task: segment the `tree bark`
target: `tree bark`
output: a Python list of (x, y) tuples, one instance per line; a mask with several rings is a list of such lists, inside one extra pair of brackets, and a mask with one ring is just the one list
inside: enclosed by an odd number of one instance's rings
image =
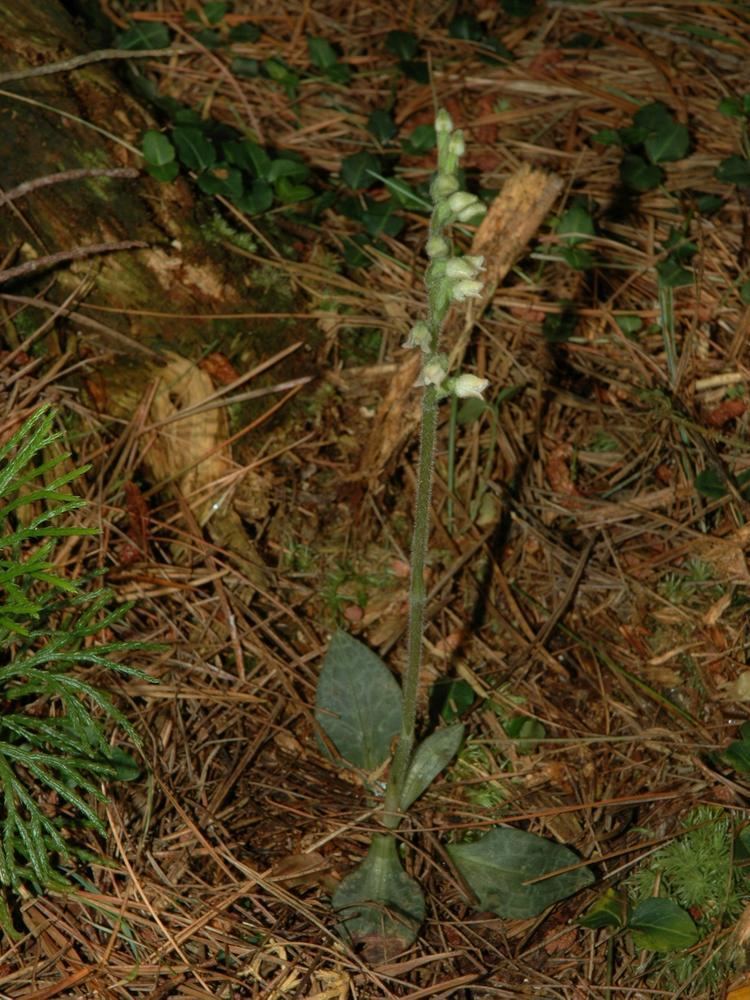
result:
[[(104, 381), (112, 396), (106, 405), (121, 416), (131, 414), (164, 362), (174, 367), (174, 357), (165, 357), (169, 350), (188, 357), (216, 340), (217, 326), (209, 320), (167, 319), (163, 313), (211, 315), (253, 309), (274, 312), (279, 308), (266, 296), (253, 295), (247, 260), (228, 254), (219, 242), (204, 240), (197, 220), (202, 209), (185, 177), (163, 184), (142, 172), (134, 177), (84, 176), (87, 172), (144, 166), (137, 152), (144, 129), (157, 127), (150, 113), (126, 89), (113, 66), (106, 62), (91, 63), (71, 71), (33, 76), (34, 69), (85, 53), (83, 34), (58, 0), (37, 0), (33, 3), (0, 0), (0, 75), (28, 71), (28, 77), (0, 84), (0, 301), (7, 312), (18, 310), (18, 296), (35, 294), (49, 305), (71, 297), (69, 311), (76, 310), (75, 331), (122, 355), (119, 371), (109, 370)], [(35, 258), (71, 254), (81, 258), (35, 269), (32, 289), (24, 272)], [(276, 352), (296, 331), (266, 322)], [(129, 242), (142, 242), (143, 248), (89, 254), (85, 248)], [(262, 348), (269, 343), (261, 321), (253, 321), (253, 336), (244, 339)], [(62, 172), (74, 172), (65, 182), (37, 184), (38, 179)], [(204, 489), (200, 507), (191, 505), (196, 522), (203, 523), (208, 491)], [(235, 472), (228, 449), (223, 453), (225, 478)], [(238, 528), (234, 518), (217, 539), (221, 543)], [(182, 440), (173, 416), (169, 424), (172, 440)], [(28, 184), (9, 201), (2, 194)], [(89, 313), (87, 306), (100, 306), (115, 311)], [(245, 352), (243, 367), (258, 359)], [(127, 392), (117, 393), (124, 374)], [(220, 420), (217, 433), (229, 433)], [(230, 547), (237, 553), (236, 533)], [(209, 474), (217, 477), (215, 460)], [(193, 434), (189, 426), (182, 439)]]

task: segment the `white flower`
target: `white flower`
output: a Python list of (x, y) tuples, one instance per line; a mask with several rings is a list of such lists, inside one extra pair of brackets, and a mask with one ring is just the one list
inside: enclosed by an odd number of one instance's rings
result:
[(460, 302), (470, 298), (479, 298), (483, 287), (483, 282), (479, 280), (469, 279), (458, 280), (451, 290), (451, 297), (453, 301)]
[(452, 213), (457, 215), (479, 202), (476, 196), (465, 191), (457, 191), (448, 198), (448, 205)]
[(462, 210), (457, 213), (457, 221), (467, 223), (476, 222), (486, 214), (487, 208), (479, 199), (475, 198), (474, 202), (468, 205)]
[(424, 321), (418, 321), (411, 329), (405, 341), (401, 346), (404, 348), (410, 348), (419, 347), (423, 352), (428, 353), (431, 349), (431, 336), (428, 324)]
[(439, 356), (435, 356), (424, 364), (420, 377), (416, 384), (422, 386), (428, 386), (433, 385), (441, 389), (447, 376), (444, 359)]
[(480, 256), (466, 256), (458, 258), (453, 258), (447, 262), (445, 272), (446, 276), (452, 279), (466, 279), (475, 278), (478, 273), (483, 270), (484, 258)]
[(486, 390), (489, 385), (489, 380), (470, 374), (462, 374), (455, 378), (452, 384), (452, 392), (459, 398), (482, 398), (482, 393)]

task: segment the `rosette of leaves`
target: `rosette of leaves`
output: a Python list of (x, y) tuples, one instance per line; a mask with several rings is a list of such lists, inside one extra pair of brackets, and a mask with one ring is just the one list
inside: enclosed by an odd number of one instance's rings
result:
[(83, 581), (66, 578), (55, 568), (54, 551), (62, 538), (94, 533), (90, 530), (62, 523), (85, 502), (71, 494), (67, 485), (86, 471), (85, 467), (71, 470), (57, 443), (62, 435), (54, 431), (54, 412), (43, 406), (0, 448), (0, 699), (3, 708), (0, 723), (0, 924), (9, 935), (14, 935), (9, 901), (22, 889), (38, 892), (68, 885), (62, 869), (77, 857), (90, 860), (92, 856), (77, 843), (76, 832), (86, 828), (105, 832), (96, 807), (105, 799), (100, 787), (103, 781), (135, 778), (139, 770), (128, 754), (109, 745), (106, 724), (115, 721), (135, 743), (138, 739), (131, 725), (102, 690), (90, 683), (82, 668), (105, 668), (146, 677), (118, 660), (124, 653), (151, 647), (139, 642), (95, 642), (96, 637), (111, 630), (130, 606), (108, 610), (112, 595), (104, 589), (88, 592)]

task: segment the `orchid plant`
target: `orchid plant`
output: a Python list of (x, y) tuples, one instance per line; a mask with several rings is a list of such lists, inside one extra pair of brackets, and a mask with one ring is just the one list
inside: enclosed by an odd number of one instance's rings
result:
[[(433, 206), (426, 252), (430, 262), (425, 275), (428, 303), (427, 316), (413, 325), (403, 346), (423, 352), (418, 386), (422, 388), (421, 430), (410, 573), (407, 663), (402, 688), (384, 662), (365, 645), (342, 631), (334, 634), (320, 675), (316, 699), (316, 718), (325, 748), (346, 765), (366, 772), (373, 795), (379, 797), (382, 832), (374, 833), (366, 859), (338, 885), (331, 901), (340, 918), (339, 933), (374, 963), (392, 958), (415, 941), (425, 915), (425, 899), (417, 882), (403, 871), (396, 836), (407, 811), (458, 753), (465, 735), (462, 723), (435, 730), (417, 745), (417, 705), (426, 611), (425, 571), (429, 544), (430, 503), (440, 402), (449, 397), (482, 397), (490, 382), (471, 373), (449, 374), (447, 356), (441, 352), (441, 335), (450, 306), (481, 295), (484, 260), (481, 256), (455, 256), (447, 231), (452, 224), (478, 222), (486, 209), (476, 195), (460, 189), (459, 161), (465, 150), (464, 138), (444, 109), (436, 115), (438, 169), (430, 188)], [(567, 848), (523, 830), (497, 826), (482, 836), (447, 846), (448, 854), (481, 908), (506, 917), (529, 917), (592, 881), (591, 871)], [(377, 779), (389, 759), (394, 740), (395, 748), (384, 788)]]

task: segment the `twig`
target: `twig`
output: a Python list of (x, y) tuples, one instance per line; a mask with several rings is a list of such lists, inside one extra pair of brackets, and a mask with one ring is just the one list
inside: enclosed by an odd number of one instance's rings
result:
[(6, 204), (30, 193), (40, 188), (66, 182), (92, 177), (131, 178), (139, 177), (139, 170), (129, 167), (122, 168), (85, 168), (73, 169), (39, 177), (23, 183), (5, 193), (0, 192), (0, 206)]
[(114, 243), (106, 243), (90, 245), (56, 253), (28, 261), (18, 266), (0, 271), (0, 284), (28, 274), (34, 273), (39, 270), (54, 266), (61, 262), (79, 259), (98, 254), (129, 249), (144, 248), (149, 245), (142, 241), (122, 241)]
[(80, 312), (67, 308), (67, 303), (60, 305), (50, 302), (42, 298), (24, 296), (7, 293), (0, 293), (0, 300), (31, 306), (50, 311), (55, 315), (60, 314), (74, 321), (80, 327), (90, 329), (124, 345), (129, 352), (136, 351), (147, 355), (157, 362), (163, 362), (163, 358), (160, 353), (142, 344), (135, 339), (96, 320)]
[(106, 49), (80, 55), (69, 59), (6, 73), (0, 75), (0, 84), (2, 84), (64, 72), (68, 72), (93, 63), (110, 60), (141, 58), (150, 58), (192, 53), (198, 51), (195, 45), (176, 45), (168, 48), (158, 49), (127, 50), (119, 49)]

